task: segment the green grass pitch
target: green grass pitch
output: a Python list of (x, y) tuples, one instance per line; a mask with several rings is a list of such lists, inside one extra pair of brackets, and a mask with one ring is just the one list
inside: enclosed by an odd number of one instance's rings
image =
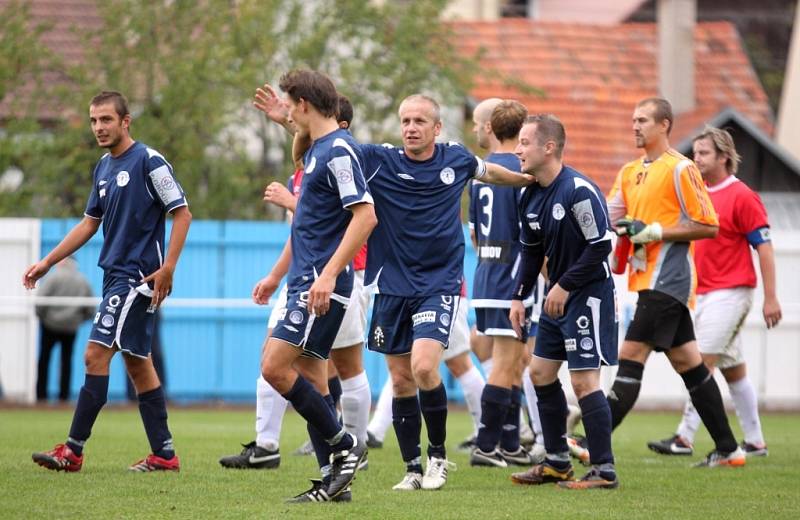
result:
[[(180, 474), (129, 474), (125, 467), (148, 454), (148, 446), (136, 408), (107, 408), (102, 412), (87, 446), (83, 471), (74, 474), (56, 473), (37, 466), (31, 460), (31, 452), (48, 449), (65, 438), (71, 419), (70, 410), (0, 409), (0, 519), (33, 518), (356, 518), (360, 519), (409, 518), (421, 520), (519, 518), (705, 518), (800, 518), (800, 450), (797, 445), (800, 415), (776, 414), (762, 417), (771, 455), (766, 458), (749, 460), (745, 468), (692, 469), (689, 465), (712, 447), (706, 432), (699, 434), (694, 457), (663, 457), (646, 450), (646, 440), (661, 438), (674, 430), (678, 414), (633, 412), (615, 434), (613, 442), (621, 484), (618, 490), (565, 491), (552, 487), (517, 487), (507, 479), (512, 470), (469, 467), (468, 457), (454, 448), (470, 431), (470, 419), (464, 411), (451, 412), (448, 421), (449, 458), (458, 465), (442, 491), (401, 493), (390, 489), (405, 474), (393, 432), (388, 434), (384, 449), (370, 451), (368, 471), (359, 474), (350, 504), (284, 505), (284, 499), (307, 489), (307, 478), (318, 476), (314, 458), (292, 456), (291, 451), (306, 439), (304, 424), (296, 413), (288, 413), (283, 427), (281, 467), (277, 470), (225, 470), (217, 463), (218, 457), (239, 451), (239, 443), (253, 440), (253, 412), (249, 410), (170, 408), (170, 424), (182, 465)], [(578, 476), (585, 470), (576, 466)]]

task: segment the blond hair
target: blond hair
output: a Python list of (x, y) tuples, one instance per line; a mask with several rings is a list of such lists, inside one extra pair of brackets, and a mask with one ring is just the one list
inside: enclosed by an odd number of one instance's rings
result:
[(733, 139), (729, 132), (725, 130), (707, 125), (702, 132), (693, 139), (693, 143), (702, 139), (708, 139), (713, 145), (717, 154), (726, 157), (725, 165), (726, 169), (729, 174), (735, 174), (741, 161), (741, 157), (736, 150)]

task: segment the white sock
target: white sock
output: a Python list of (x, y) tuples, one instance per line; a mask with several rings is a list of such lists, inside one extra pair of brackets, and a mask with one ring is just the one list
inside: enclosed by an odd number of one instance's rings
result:
[(537, 405), (538, 401), (532, 380), (531, 381), (529, 369), (530, 368), (526, 367), (522, 377), (523, 389), (525, 396), (533, 431), (535, 435), (536, 442), (543, 443), (541, 420), (540, 419)]
[(681, 436), (685, 440), (691, 444), (694, 443), (695, 436), (702, 422), (701, 418), (690, 400), (688, 400), (685, 406), (682, 419), (679, 425), (676, 433)]
[(494, 358), (490, 357), (489, 358), (482, 362), (481, 361), (481, 365), (485, 379), (488, 380), (493, 364), (493, 359)]
[(278, 450), (283, 417), (287, 406), (287, 400), (261, 377), (258, 377), (257, 384), (256, 421), (255, 425), (256, 433), (256, 444), (261, 447), (270, 450)]
[(749, 379), (746, 377), (738, 381), (729, 384), (730, 393), (744, 436), (745, 442), (759, 446), (764, 445), (764, 440), (758, 410), (758, 402), (756, 393)]
[(461, 386), (464, 397), (468, 410), (472, 417), (474, 425), (474, 432), (476, 436), (477, 434), (480, 422), (481, 410), (481, 397), (483, 389), (486, 383), (478, 368), (473, 365), (470, 370), (458, 377), (458, 381)]
[(376, 404), (373, 416), (367, 428), (379, 442), (383, 442), (387, 431), (392, 424), (392, 412), (393, 386), (390, 378), (383, 387), (378, 400)]
[(361, 373), (351, 378), (345, 380), (341, 380), (342, 394), (340, 400), (341, 405), (343, 422), (346, 430), (356, 436), (359, 441), (367, 442), (367, 426), (371, 404), (371, 394), (366, 371), (362, 371)]

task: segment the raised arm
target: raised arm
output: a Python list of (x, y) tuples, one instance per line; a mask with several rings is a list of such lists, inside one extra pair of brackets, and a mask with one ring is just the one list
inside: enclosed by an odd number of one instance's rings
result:
[(517, 187), (524, 187), (534, 183), (536, 178), (531, 175), (522, 173), (514, 172), (494, 163), (485, 163), (485, 173), (477, 178), (484, 182), (499, 185), (505, 185)]
[(253, 103), (254, 107), (263, 112), (268, 119), (282, 126), (289, 133), (293, 135), (296, 133), (296, 129), (288, 117), (288, 106), (285, 100), (281, 99), (271, 85), (265, 83), (262, 88), (257, 88)]

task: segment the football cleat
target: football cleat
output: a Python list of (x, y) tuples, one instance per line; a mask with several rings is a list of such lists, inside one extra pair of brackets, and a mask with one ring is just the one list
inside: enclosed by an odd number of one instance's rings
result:
[(495, 449), (489, 452), (485, 452), (476, 446), (470, 454), (470, 466), (494, 467), (505, 468), (509, 465), (499, 451)]
[(500, 456), (505, 460), (508, 465), (524, 466), (527, 467), (535, 463), (530, 453), (521, 446), (517, 450), (513, 452), (505, 450), (501, 448), (499, 451)]
[(332, 453), (330, 458), (331, 464), (331, 479), (326, 493), (331, 497), (335, 497), (348, 488), (355, 478), (358, 469), (362, 461), (366, 457), (367, 451), (367, 447), (365, 443), (357, 440), (352, 434), (346, 434), (351, 437), (353, 444), (351, 448)]
[(657, 453), (667, 455), (693, 455), (693, 448), (692, 444), (685, 440), (682, 436), (676, 434), (669, 438), (658, 441), (651, 441), (647, 443), (649, 449)]
[(331, 498), (328, 494), (321, 479), (311, 479), (312, 487), (308, 490), (296, 496), (286, 500), (286, 503), (303, 503), (326, 502), (350, 502), (353, 498), (349, 487), (345, 488), (338, 496)]
[(535, 465), (525, 472), (513, 473), (510, 478), (515, 484), (530, 485), (539, 485), (558, 482), (574, 480), (574, 472), (571, 465), (564, 470), (559, 470), (545, 462), (545, 463)]
[(457, 451), (465, 453), (470, 453), (476, 446), (476, 436), (473, 434), (460, 443), (457, 447)]
[(32, 460), (41, 466), (55, 471), (76, 472), (81, 470), (83, 459), (83, 455), (79, 456), (75, 454), (66, 444), (57, 444), (51, 451), (32, 453)]
[(433, 457), (428, 457), (427, 466), (425, 473), (422, 478), (422, 489), (429, 490), (436, 490), (440, 489), (445, 485), (447, 480), (449, 466), (456, 470), (456, 465), (445, 458)]
[(310, 440), (308, 440), (291, 453), (292, 455), (301, 456), (305, 456), (314, 455), (315, 451), (313, 445)]
[(379, 449), (383, 447), (383, 441), (378, 439), (373, 433), (368, 431), (367, 434), (367, 439), (366, 444), (369, 449)]
[(135, 463), (129, 467), (129, 471), (138, 472), (169, 471), (180, 471), (180, 462), (177, 455), (170, 459), (165, 459), (150, 453), (146, 458)]
[(422, 476), (420, 473), (412, 472), (408, 472), (400, 482), (392, 487), (393, 490), (408, 491), (414, 491), (422, 489)]
[(586, 446), (586, 438), (581, 436), (567, 436), (567, 443), (569, 450), (571, 456), (579, 460), (584, 466), (588, 466), (590, 463), (590, 453)]
[(243, 449), (240, 454), (223, 457), (218, 462), (224, 467), (238, 469), (271, 469), (278, 468), (280, 464), (280, 455), (279, 450), (269, 450), (256, 445), (255, 440), (247, 444), (243, 444)]
[(545, 461), (546, 454), (546, 450), (543, 444), (535, 443), (531, 449), (529, 453), (532, 460), (532, 464), (540, 464)]
[(728, 453), (722, 452), (715, 450), (711, 452), (701, 461), (693, 464), (693, 467), (721, 467), (725, 466), (730, 467), (740, 467), (746, 465), (746, 456), (745, 452), (740, 446), (735, 451)]
[(578, 480), (557, 482), (559, 487), (565, 489), (614, 489), (620, 485), (615, 473), (612, 480), (608, 474), (605, 475), (596, 468), (593, 468)]
[(757, 445), (745, 442), (743, 442), (740, 446), (745, 453), (746, 457), (764, 457), (768, 456), (768, 452), (766, 444)]

